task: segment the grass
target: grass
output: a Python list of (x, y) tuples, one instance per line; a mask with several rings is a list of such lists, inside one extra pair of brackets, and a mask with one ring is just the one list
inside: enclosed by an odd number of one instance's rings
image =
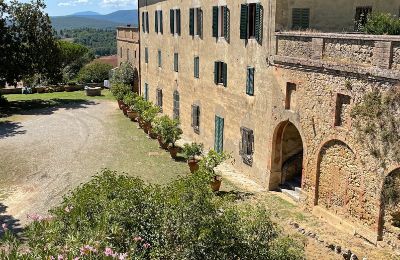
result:
[(41, 100), (52, 100), (56, 99), (61, 100), (114, 100), (114, 98), (109, 90), (103, 90), (102, 92), (102, 96), (94, 97), (89, 97), (85, 95), (85, 91), (65, 92), (42, 93), (28, 94), (29, 95), (21, 94), (12, 94), (4, 95), (5, 98), (10, 102), (18, 101)]

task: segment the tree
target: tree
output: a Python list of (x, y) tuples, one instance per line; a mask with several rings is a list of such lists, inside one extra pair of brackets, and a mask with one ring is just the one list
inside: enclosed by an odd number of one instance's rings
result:
[(113, 67), (112, 65), (99, 62), (95, 61), (84, 66), (80, 71), (78, 75), (78, 81), (84, 83), (100, 83), (109, 78), (109, 72)]
[(0, 24), (0, 48), (2, 54), (0, 60), (0, 77), (11, 83), (15, 83), (26, 77), (30, 77), (36, 74), (40, 74), (47, 78), (56, 79), (60, 77), (60, 71), (59, 50), (54, 36), (49, 17), (43, 10), (46, 7), (43, 0), (32, 0), (28, 3), (21, 3), (15, 0), (11, 1), (8, 5), (4, 0), (0, 0), (0, 13), (1, 17)]
[(110, 80), (114, 83), (121, 83), (125, 84), (132, 85), (134, 81), (134, 69), (131, 64), (127, 62), (123, 62), (120, 66), (120, 67), (116, 69), (113, 73), (112, 80)]

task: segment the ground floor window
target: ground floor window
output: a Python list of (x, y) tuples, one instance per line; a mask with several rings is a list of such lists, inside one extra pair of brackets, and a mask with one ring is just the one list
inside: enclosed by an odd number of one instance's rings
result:
[(244, 163), (250, 166), (252, 166), (253, 162), (254, 144), (254, 134), (253, 130), (243, 127), (241, 129), (241, 137), (242, 137), (240, 149), (240, 154), (242, 157)]
[(193, 128), (195, 133), (199, 134), (200, 132), (200, 107), (197, 105), (192, 105), (192, 126)]
[(174, 91), (173, 98), (173, 119), (179, 119), (180, 115), (180, 98), (179, 93), (178, 91)]
[(219, 116), (215, 116), (215, 139), (214, 150), (218, 152), (222, 152), (223, 150), (224, 129), (224, 118), (223, 118)]

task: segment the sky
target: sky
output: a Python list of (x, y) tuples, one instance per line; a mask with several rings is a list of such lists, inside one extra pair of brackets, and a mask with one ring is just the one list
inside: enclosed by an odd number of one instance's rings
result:
[(92, 11), (97, 12), (103, 14), (107, 14), (119, 10), (128, 10), (137, 9), (137, 0), (45, 0), (47, 7), (46, 12), (51, 16), (58, 16), (69, 15), (77, 12), (88, 11)]

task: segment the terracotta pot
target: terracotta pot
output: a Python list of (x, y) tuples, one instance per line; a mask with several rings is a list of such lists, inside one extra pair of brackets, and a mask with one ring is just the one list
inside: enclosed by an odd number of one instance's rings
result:
[(146, 134), (149, 134), (151, 131), (151, 127), (152, 129), (151, 123), (145, 122), (144, 121), (144, 125), (143, 129)]
[(118, 105), (121, 110), (122, 110), (122, 107), (124, 104), (122, 100), (118, 100), (117, 103), (118, 101)]
[(169, 151), (172, 158), (175, 159), (177, 158), (177, 155), (179, 151), (179, 147), (178, 147), (173, 146), (169, 148)]
[(163, 143), (165, 142), (161, 139), (163, 138), (159, 136), (157, 137), (160, 147), (165, 150), (168, 149), (168, 145), (169, 147), (168, 143)]
[(125, 105), (123, 105), (122, 109), (123, 111), (123, 113), (126, 117), (127, 115), (128, 107)]
[(132, 121), (136, 121), (137, 116), (138, 118), (138, 113), (129, 109), (128, 109), (127, 113), (128, 119), (129, 117)]
[(45, 92), (45, 88), (43, 87), (37, 87), (35, 88), (37, 93), (44, 93)]
[(140, 116), (138, 117), (139, 127), (143, 129), (144, 127), (144, 121)]
[(214, 192), (216, 192), (220, 190), (221, 185), (222, 181), (221, 177), (218, 176), (214, 178), (214, 181), (210, 182), (211, 188)]
[(74, 86), (70, 86), (68, 85), (64, 87), (66, 92), (72, 92), (76, 89), (75, 88)]
[(199, 161), (195, 159), (190, 159), (189, 158), (188, 163), (191, 173), (195, 173), (199, 168)]

